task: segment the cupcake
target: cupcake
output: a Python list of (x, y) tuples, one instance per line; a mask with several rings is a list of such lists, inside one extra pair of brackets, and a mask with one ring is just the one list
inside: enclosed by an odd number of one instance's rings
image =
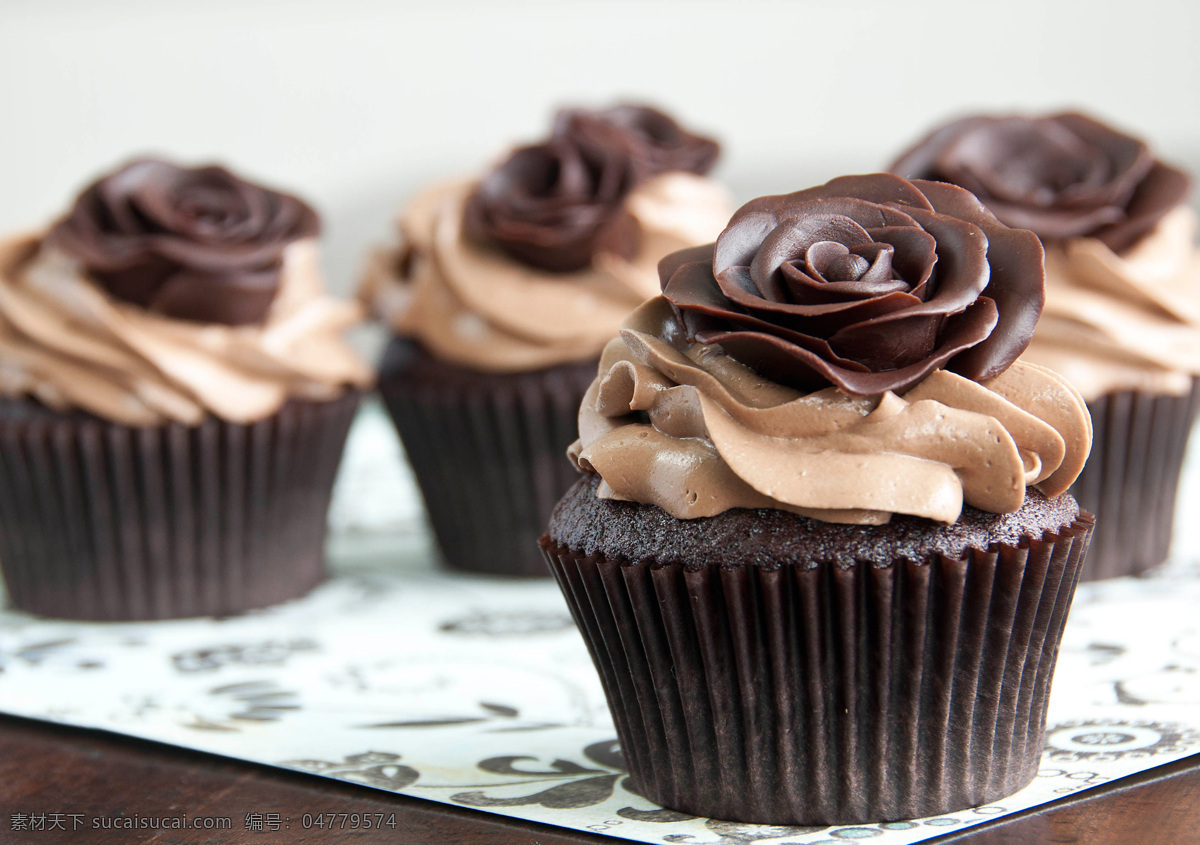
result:
[(1197, 216), (1185, 203), (1190, 181), (1184, 173), (1157, 160), (1146, 144), (1078, 113), (1041, 117), (970, 117), (939, 128), (902, 155), (890, 168), (900, 176), (951, 182), (972, 191), (1004, 223), (1033, 230), (1046, 248), (1046, 309), (1023, 359), (1052, 368), (1065, 376), (1086, 398), (1096, 429), (1093, 455), (1071, 491), (1083, 507), (1097, 515), (1097, 527), (1082, 577), (1086, 580), (1137, 574), (1165, 560), (1169, 553), (1178, 483), (1188, 435), (1200, 406), (1200, 256), (1195, 247)]
[(134, 620), (229, 614), (302, 595), (322, 579), (325, 517), (334, 475), (351, 418), (371, 374), (339, 337), (360, 316), (359, 308), (324, 296), (317, 252), (318, 217), (303, 201), (242, 180), (221, 167), (182, 168), (159, 160), (139, 160), (88, 186), (68, 214), (45, 231), (0, 241), (0, 562), (11, 602), (20, 609), (49, 616), (90, 620)]
[(399, 244), (372, 257), (360, 296), (394, 331), (380, 366), (380, 391), (404, 443), (446, 564), (456, 569), (508, 575), (548, 576), (535, 544), (556, 501), (574, 481), (574, 471), (562, 455), (574, 439), (577, 407), (594, 375), (599, 354), (628, 312), (658, 292), (656, 264), (667, 253), (710, 240), (723, 226), (731, 206), (724, 190), (704, 175), (717, 159), (717, 144), (682, 128), (668, 116), (646, 106), (620, 106), (604, 111), (560, 111), (548, 140), (517, 149), (483, 177), (437, 185), (417, 197), (399, 218)]
[(579, 413), (580, 439), (569, 452), (584, 475), (557, 505), (541, 544), (598, 668), (635, 788), (654, 803), (697, 815), (768, 824), (864, 823), (943, 813), (998, 799), (1034, 778), (1043, 746), (1046, 702), (1061, 634), (1093, 523), (1066, 493), (1087, 456), (1091, 430), (1083, 401), (1059, 374), (1017, 359), (1029, 339), (1042, 305), (1042, 250), (1034, 234), (1005, 227), (961, 188), (877, 174), (841, 178), (807, 191), (755, 200), (738, 211), (714, 244), (675, 253), (660, 264), (663, 293), (634, 312), (608, 347)]

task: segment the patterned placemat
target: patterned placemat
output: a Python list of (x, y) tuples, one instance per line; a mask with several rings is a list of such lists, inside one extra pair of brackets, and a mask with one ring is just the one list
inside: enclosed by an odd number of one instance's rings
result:
[[(1200, 751), (1200, 569), (1185, 536), (1179, 559), (1148, 578), (1081, 585), (1067, 628), (1049, 712), (1049, 730), (1042, 768), (1031, 787), (1001, 802), (946, 816), (885, 824), (812, 828), (758, 826), (696, 818), (656, 807), (628, 790), (624, 766), (595, 672), (555, 585), (443, 573), (436, 568), (416, 497), (385, 418), (371, 405), (356, 424), (334, 506), (331, 550), (336, 577), (304, 600), (234, 618), (134, 624), (85, 624), (41, 620), (12, 611), (0, 613), (0, 711), (137, 736), (443, 802), (641, 842), (707, 845), (749, 843), (834, 843), (867, 838), (884, 843), (912, 843), (1035, 805)], [(299, 829), (306, 820), (289, 818), (281, 822)]]

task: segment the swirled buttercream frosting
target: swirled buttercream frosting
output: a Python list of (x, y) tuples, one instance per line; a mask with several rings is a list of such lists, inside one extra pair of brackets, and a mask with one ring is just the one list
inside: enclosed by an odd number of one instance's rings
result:
[(78, 409), (128, 425), (152, 425), (172, 421), (193, 425), (209, 414), (235, 422), (252, 422), (270, 416), (290, 398), (325, 400), (340, 396), (348, 385), (367, 386), (372, 378), (368, 368), (341, 338), (342, 331), (362, 318), (359, 306), (324, 296), (315, 240), (296, 240), (281, 249), (276, 291), (261, 322), (248, 325), (225, 325), (167, 316), (115, 296), (90, 274), (81, 260), (36, 234), (0, 241), (0, 395), (30, 397), (59, 410)]
[(628, 257), (602, 249), (593, 254), (587, 267), (569, 272), (553, 272), (529, 265), (488, 244), (470, 238), (464, 230), (464, 209), (475, 188), (472, 182), (447, 183), (429, 189), (412, 202), (399, 219), (400, 247), (377, 252), (370, 261), (359, 295), (401, 335), (415, 338), (441, 359), (482, 371), (501, 372), (527, 371), (597, 357), (631, 309), (659, 292), (657, 261), (669, 252), (711, 239), (726, 222), (731, 204), (726, 191), (711, 180), (688, 173), (669, 172), (639, 184), (621, 204), (638, 234), (638, 249)]
[(737, 212), (715, 244), (674, 254), (660, 264), (663, 294), (635, 311), (603, 353), (598, 374), (579, 412), (580, 439), (569, 452), (579, 469), (601, 475), (600, 496), (657, 505), (679, 519), (710, 516), (732, 508), (775, 507), (830, 522), (881, 524), (897, 512), (952, 523), (965, 504), (1000, 514), (1018, 510), (1030, 485), (1053, 497), (1066, 490), (1080, 472), (1090, 447), (1091, 426), (1083, 400), (1064, 378), (1038, 365), (1018, 361), (1041, 310), (1042, 253), (1035, 236), (1002, 226), (962, 189), (877, 175), (839, 179), (810, 191), (753, 201)]
[(1088, 400), (1122, 389), (1181, 395), (1200, 372), (1200, 258), (1195, 245), (1197, 216), (1184, 204), (1190, 181), (1182, 171), (1158, 160), (1146, 143), (1078, 113), (1042, 117), (973, 116), (937, 128), (900, 157), (890, 168), (899, 175), (949, 181), (974, 192), (995, 215), (1011, 225), (1028, 227), (1041, 237), (1046, 249), (1046, 302), (1044, 312), (1024, 359), (1051, 367), (1066, 376)]

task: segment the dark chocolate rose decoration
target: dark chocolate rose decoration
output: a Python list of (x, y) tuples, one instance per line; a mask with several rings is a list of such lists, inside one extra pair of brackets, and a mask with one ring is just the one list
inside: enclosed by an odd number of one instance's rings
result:
[(1047, 241), (1082, 236), (1097, 238), (1118, 253), (1128, 248), (1185, 198), (1190, 184), (1185, 173), (1156, 160), (1146, 144), (1083, 115), (1067, 113), (1038, 118), (977, 116), (958, 120), (931, 132), (888, 168), (899, 176), (949, 182), (971, 191), (1005, 224), (1031, 230)]
[(605, 110), (563, 109), (556, 117), (554, 134), (574, 138), (578, 144), (606, 146), (627, 144), (641, 178), (646, 178), (670, 171), (685, 171), (703, 175), (713, 168), (719, 154), (719, 146), (714, 140), (688, 132), (667, 114), (648, 106), (623, 104)]
[(636, 251), (639, 232), (622, 205), (637, 181), (631, 159), (625, 146), (583, 146), (566, 137), (557, 136), (542, 144), (520, 148), (485, 177), (467, 201), (464, 213), (465, 234), (478, 241), (492, 243), (509, 255), (532, 266), (554, 272), (569, 272), (589, 266), (593, 254), (601, 248), (628, 257)]
[(1044, 269), (1042, 244), (1032, 232), (1005, 227), (968, 192), (940, 182), (909, 182), (890, 174), (842, 177), (809, 190), (757, 199), (740, 208), (714, 244), (673, 253), (659, 264), (664, 296), (672, 303), (691, 339), (707, 344), (720, 344), (727, 353), (770, 379), (802, 389), (834, 385), (852, 396), (907, 390), (935, 369), (944, 368), (978, 381), (1001, 374), (1028, 345), (1043, 304)]
[(318, 215), (302, 200), (243, 181), (221, 167), (182, 168), (160, 160), (138, 160), (94, 183), (82, 192), (70, 213), (48, 232), (47, 242), (81, 261), (91, 277), (116, 298), (177, 319), (238, 325), (262, 322), (278, 289), (284, 247), (297, 240), (319, 234)]

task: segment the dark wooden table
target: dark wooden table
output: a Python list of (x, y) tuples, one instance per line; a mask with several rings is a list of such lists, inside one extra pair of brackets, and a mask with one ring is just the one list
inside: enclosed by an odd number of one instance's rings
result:
[[(111, 843), (199, 844), (204, 843), (315, 843), (436, 845), (609, 845), (620, 840), (501, 817), (102, 732), (70, 728), (0, 715), (0, 843), (104, 845)], [(1086, 843), (1092, 845), (1186, 845), (1200, 843), (1200, 754), (1012, 816), (927, 841), (971, 845), (1036, 845), (1040, 843)], [(149, 830), (95, 829), (95, 820), (116, 817), (177, 817), (185, 813), (191, 821), (207, 817), (224, 830)], [(384, 819), (385, 827), (370, 830), (302, 827), (303, 815), (355, 813)], [(13, 815), (45, 814), (41, 830), (12, 831)], [(262, 821), (263, 831), (246, 829)]]

